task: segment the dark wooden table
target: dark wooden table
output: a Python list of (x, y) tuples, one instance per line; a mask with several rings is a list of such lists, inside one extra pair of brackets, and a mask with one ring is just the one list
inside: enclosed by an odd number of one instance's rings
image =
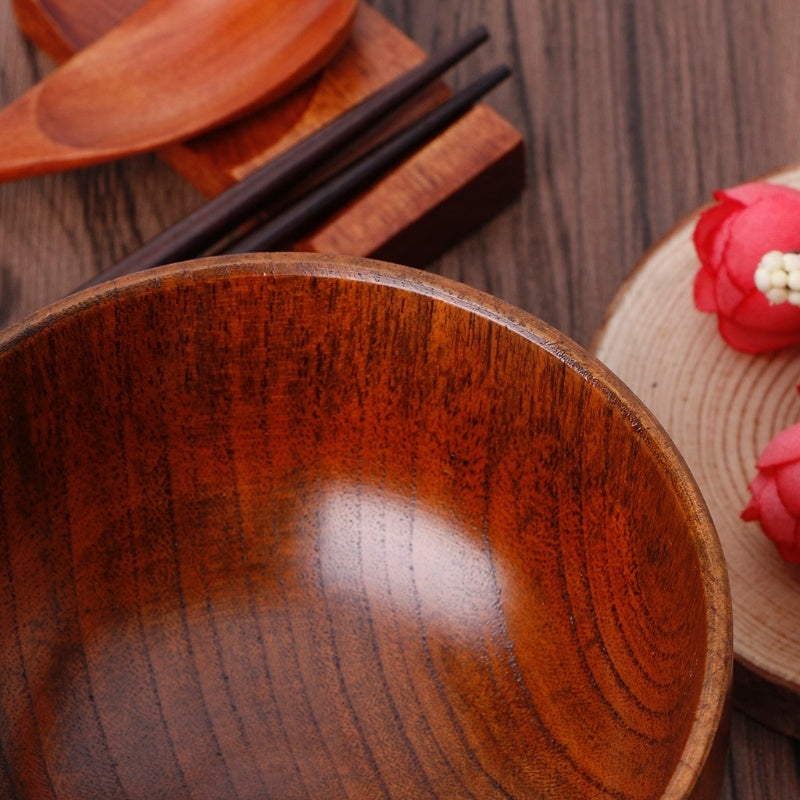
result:
[[(571, 0), (506, 0), (492, 3), (473, 0), (374, 0), (372, 4), (428, 50), (481, 22), (493, 32), (491, 42), (453, 74), (455, 86), (502, 60), (514, 67), (514, 78), (493, 93), (488, 102), (518, 127), (527, 142), (529, 187), (517, 203), (431, 265), (431, 269), (493, 293), (545, 319), (583, 344), (588, 344), (620, 284), (641, 255), (685, 215), (709, 199), (712, 191), (800, 161), (800, 18), (795, 0)], [(0, 328), (61, 296), (200, 204), (202, 197), (153, 155), (124, 162), (0, 186)], [(800, 797), (800, 745), (735, 713), (725, 800), (786, 800)], [(9, 102), (53, 67), (18, 35), (7, 1), (0, 4), (0, 102)]]

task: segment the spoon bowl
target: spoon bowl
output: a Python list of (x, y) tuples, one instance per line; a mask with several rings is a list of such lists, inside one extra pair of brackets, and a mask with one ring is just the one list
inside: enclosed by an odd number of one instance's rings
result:
[(11, 180), (128, 156), (184, 140), (280, 98), (319, 71), (347, 40), (357, 8), (357, 0), (149, 0), (109, 31), (0, 112), (0, 180)]

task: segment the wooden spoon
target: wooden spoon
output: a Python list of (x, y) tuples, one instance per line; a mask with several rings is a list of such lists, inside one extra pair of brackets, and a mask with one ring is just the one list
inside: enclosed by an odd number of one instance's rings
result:
[(8, 180), (95, 163), (153, 149), (188, 138), (283, 96), (319, 70), (346, 41), (357, 7), (357, 0), (150, 0), (107, 33), (0, 112), (0, 180)]

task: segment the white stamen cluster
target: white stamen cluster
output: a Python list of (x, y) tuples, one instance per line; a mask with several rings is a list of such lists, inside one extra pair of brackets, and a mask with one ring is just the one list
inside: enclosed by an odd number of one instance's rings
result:
[(772, 303), (777, 304), (785, 302), (800, 306), (800, 253), (785, 253), (778, 251), (770, 251), (764, 255), (759, 263), (754, 275), (755, 285)]

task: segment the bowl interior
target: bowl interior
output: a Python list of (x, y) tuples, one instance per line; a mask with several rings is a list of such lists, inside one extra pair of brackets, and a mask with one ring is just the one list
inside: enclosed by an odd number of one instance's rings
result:
[(724, 570), (709, 522), (679, 464), (606, 381), (594, 378), (549, 331), (506, 319), (457, 290), (403, 271), (362, 264), (343, 272), (331, 261), (253, 258), (163, 271), (64, 304), (13, 331), (0, 350), (0, 791), (23, 798), (617, 797), (679, 796), (695, 780), (720, 717), (726, 659)]

